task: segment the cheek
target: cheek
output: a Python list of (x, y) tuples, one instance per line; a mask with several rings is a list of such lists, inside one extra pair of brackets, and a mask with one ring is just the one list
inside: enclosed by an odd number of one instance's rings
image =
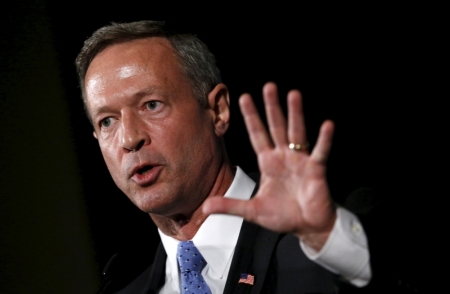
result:
[(114, 164), (115, 162), (119, 163), (119, 154), (121, 149), (120, 136), (119, 132), (116, 128), (108, 133), (100, 133), (98, 140), (99, 146), (102, 153), (103, 157), (108, 164)]
[(112, 144), (107, 144), (103, 142), (100, 142), (100, 149), (103, 157), (105, 161), (108, 165), (114, 161), (112, 159), (114, 158), (113, 153), (113, 149), (111, 145)]
[(190, 130), (186, 130), (176, 139), (175, 146), (178, 146), (178, 151), (181, 156), (181, 160), (185, 162), (185, 163), (189, 169), (203, 169), (205, 165), (210, 165), (214, 152), (215, 144), (214, 137), (214, 133), (209, 130), (204, 126)]
[(114, 144), (100, 143), (100, 147), (104, 160), (111, 175), (115, 182), (118, 183), (120, 172), (120, 158), (116, 151), (115, 153), (116, 147), (115, 149)]

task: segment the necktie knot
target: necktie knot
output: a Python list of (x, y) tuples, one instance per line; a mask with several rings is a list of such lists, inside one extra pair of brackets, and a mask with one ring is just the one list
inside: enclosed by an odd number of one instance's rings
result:
[(192, 241), (181, 241), (178, 246), (177, 253), (177, 258), (180, 269), (181, 275), (182, 293), (196, 293), (209, 294), (211, 293), (209, 288), (206, 284), (201, 274), (202, 270), (206, 264), (206, 262), (201, 254)]
[(179, 243), (177, 257), (181, 272), (192, 271), (196, 271), (201, 272), (206, 263), (202, 256), (198, 250), (194, 245), (192, 241), (183, 241)]

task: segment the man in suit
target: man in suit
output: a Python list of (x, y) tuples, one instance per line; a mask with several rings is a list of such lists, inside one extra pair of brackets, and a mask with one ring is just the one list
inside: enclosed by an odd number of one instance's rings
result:
[(276, 84), (266, 83), (263, 93), (269, 127), (267, 132), (249, 95), (242, 95), (239, 102), (253, 147), (258, 157), (260, 177), (252, 179), (239, 168), (230, 164), (224, 147), (223, 136), (227, 130), (230, 116), (228, 89), (222, 82), (213, 56), (202, 42), (193, 35), (176, 33), (163, 22), (144, 21), (126, 24), (115, 24), (99, 29), (87, 40), (76, 61), (84, 102), (107, 166), (116, 184), (138, 208), (149, 214), (157, 226), (162, 240), (153, 264), (122, 288), (120, 293), (181, 293), (185, 286), (180, 267), (179, 242), (188, 240), (193, 242), (207, 264), (201, 269), (201, 282), (206, 284), (205, 293), (331, 293), (339, 291), (339, 281), (358, 286), (365, 286), (371, 278), (367, 240), (363, 229), (357, 217), (334, 203), (330, 197), (326, 179), (326, 163), (330, 151), (334, 127), (331, 121), (323, 122), (315, 148), (309, 152), (301, 105), (301, 94), (295, 90), (289, 91), (287, 123), (279, 105)]

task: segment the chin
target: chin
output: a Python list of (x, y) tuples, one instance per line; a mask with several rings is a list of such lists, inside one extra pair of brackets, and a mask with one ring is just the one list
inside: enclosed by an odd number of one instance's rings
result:
[(155, 214), (164, 216), (171, 215), (179, 202), (171, 199), (166, 195), (157, 193), (153, 193), (150, 195), (134, 195), (134, 197), (129, 199), (142, 211), (148, 214)]

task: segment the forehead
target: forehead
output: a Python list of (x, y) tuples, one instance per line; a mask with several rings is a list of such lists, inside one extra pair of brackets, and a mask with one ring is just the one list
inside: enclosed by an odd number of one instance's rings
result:
[(104, 49), (94, 57), (86, 72), (85, 81), (87, 81), (103, 70), (117, 69), (114, 72), (123, 76), (129, 75), (131, 69), (137, 69), (136, 65), (142, 70), (146, 67), (154, 67), (156, 66), (174, 70), (181, 70), (177, 56), (171, 44), (167, 39), (160, 37), (151, 37), (149, 38), (139, 39), (111, 45)]
[(171, 44), (167, 39), (160, 37), (152, 37), (112, 45), (106, 48), (93, 59), (87, 71), (85, 79), (85, 100), (89, 110), (93, 97), (100, 98), (113, 95), (133, 96), (135, 91), (139, 91), (144, 88), (152, 87), (175, 91), (185, 91), (187, 87), (191, 88), (188, 78), (182, 69), (177, 56)]

